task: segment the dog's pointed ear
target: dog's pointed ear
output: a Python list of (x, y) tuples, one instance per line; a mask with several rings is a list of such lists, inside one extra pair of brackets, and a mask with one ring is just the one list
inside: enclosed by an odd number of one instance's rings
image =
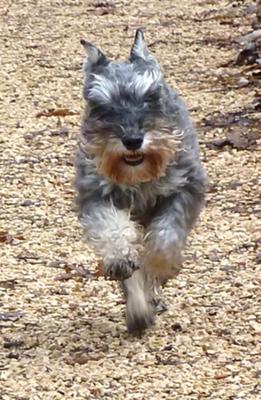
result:
[(144, 35), (142, 30), (137, 28), (133, 45), (131, 49), (130, 56), (130, 61), (132, 62), (138, 59), (142, 59), (145, 61), (147, 61), (151, 56), (144, 39)]
[(103, 53), (94, 45), (84, 39), (81, 39), (80, 42), (82, 44), (86, 51), (87, 52), (88, 60), (87, 59), (90, 68), (91, 67), (95, 65), (106, 65), (110, 62), (109, 61)]

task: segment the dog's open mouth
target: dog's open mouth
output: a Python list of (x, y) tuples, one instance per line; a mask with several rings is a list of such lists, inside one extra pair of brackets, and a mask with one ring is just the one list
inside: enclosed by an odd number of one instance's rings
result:
[(140, 165), (144, 160), (144, 155), (142, 154), (128, 154), (123, 157), (123, 160), (127, 165), (134, 166)]

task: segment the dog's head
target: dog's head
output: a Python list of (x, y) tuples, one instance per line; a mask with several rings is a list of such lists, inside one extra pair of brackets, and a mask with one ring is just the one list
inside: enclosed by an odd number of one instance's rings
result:
[(88, 152), (94, 155), (99, 173), (118, 183), (134, 184), (154, 180), (164, 175), (167, 166), (176, 151), (176, 139), (173, 133), (173, 126), (164, 111), (164, 104), (167, 100), (166, 86), (158, 63), (148, 50), (141, 30), (137, 30), (135, 38), (128, 61), (120, 62), (112, 62), (95, 46), (85, 40), (81, 41), (87, 52), (88, 57), (84, 65), (85, 80), (84, 85), (84, 98), (87, 103), (87, 111), (86, 118), (83, 124), (82, 133)]

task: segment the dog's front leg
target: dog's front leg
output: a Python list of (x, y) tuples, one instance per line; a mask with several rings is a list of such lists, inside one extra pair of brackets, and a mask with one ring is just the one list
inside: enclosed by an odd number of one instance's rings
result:
[(145, 233), (145, 244), (144, 267), (147, 273), (158, 278), (161, 283), (163, 283), (177, 275), (180, 269), (182, 261), (182, 251), (185, 245), (188, 233), (194, 224), (199, 214), (204, 202), (204, 194), (205, 190), (204, 185), (200, 182), (197, 184), (192, 184), (181, 189), (178, 193), (174, 194), (168, 198), (163, 199), (157, 206), (154, 211)]
[(135, 270), (139, 268), (139, 233), (134, 222), (130, 220), (129, 211), (117, 209), (111, 201), (93, 200), (88, 199), (83, 206), (80, 217), (81, 223), (85, 229), (88, 242), (93, 246), (97, 254), (102, 257), (104, 266), (104, 275), (112, 279), (123, 280), (129, 278)]

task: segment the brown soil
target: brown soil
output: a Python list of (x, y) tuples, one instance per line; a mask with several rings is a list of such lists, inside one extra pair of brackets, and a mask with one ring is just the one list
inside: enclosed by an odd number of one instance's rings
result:
[[(0, 295), (0, 399), (33, 400), (79, 399), (188, 400), (200, 399), (255, 400), (260, 392), (261, 354), (258, 345), (261, 331), (260, 308), (260, 276), (258, 272), (261, 256), (259, 249), (258, 214), (261, 205), (258, 193), (258, 113), (253, 107), (259, 84), (252, 77), (251, 67), (233, 65), (240, 50), (234, 39), (251, 31), (252, 12), (247, 1), (182, 0), (128, 1), (32, 0), (22, 1), (2, 0), (0, 7), (0, 48), (1, 62), (0, 79), (1, 217), (0, 240), (1, 257)], [(156, 326), (141, 338), (133, 338), (126, 333), (123, 304), (117, 286), (95, 275), (96, 259), (82, 239), (82, 231), (76, 217), (72, 184), (74, 169), (72, 161), (82, 112), (82, 64), (84, 52), (78, 41), (84, 37), (102, 47), (110, 57), (127, 57), (136, 27), (146, 28), (146, 40), (164, 68), (167, 80), (185, 97), (199, 131), (202, 158), (208, 171), (210, 183), (207, 206), (188, 244), (183, 272), (164, 290), (170, 309), (158, 318)], [(217, 139), (229, 136), (228, 142), (215, 144)]]

